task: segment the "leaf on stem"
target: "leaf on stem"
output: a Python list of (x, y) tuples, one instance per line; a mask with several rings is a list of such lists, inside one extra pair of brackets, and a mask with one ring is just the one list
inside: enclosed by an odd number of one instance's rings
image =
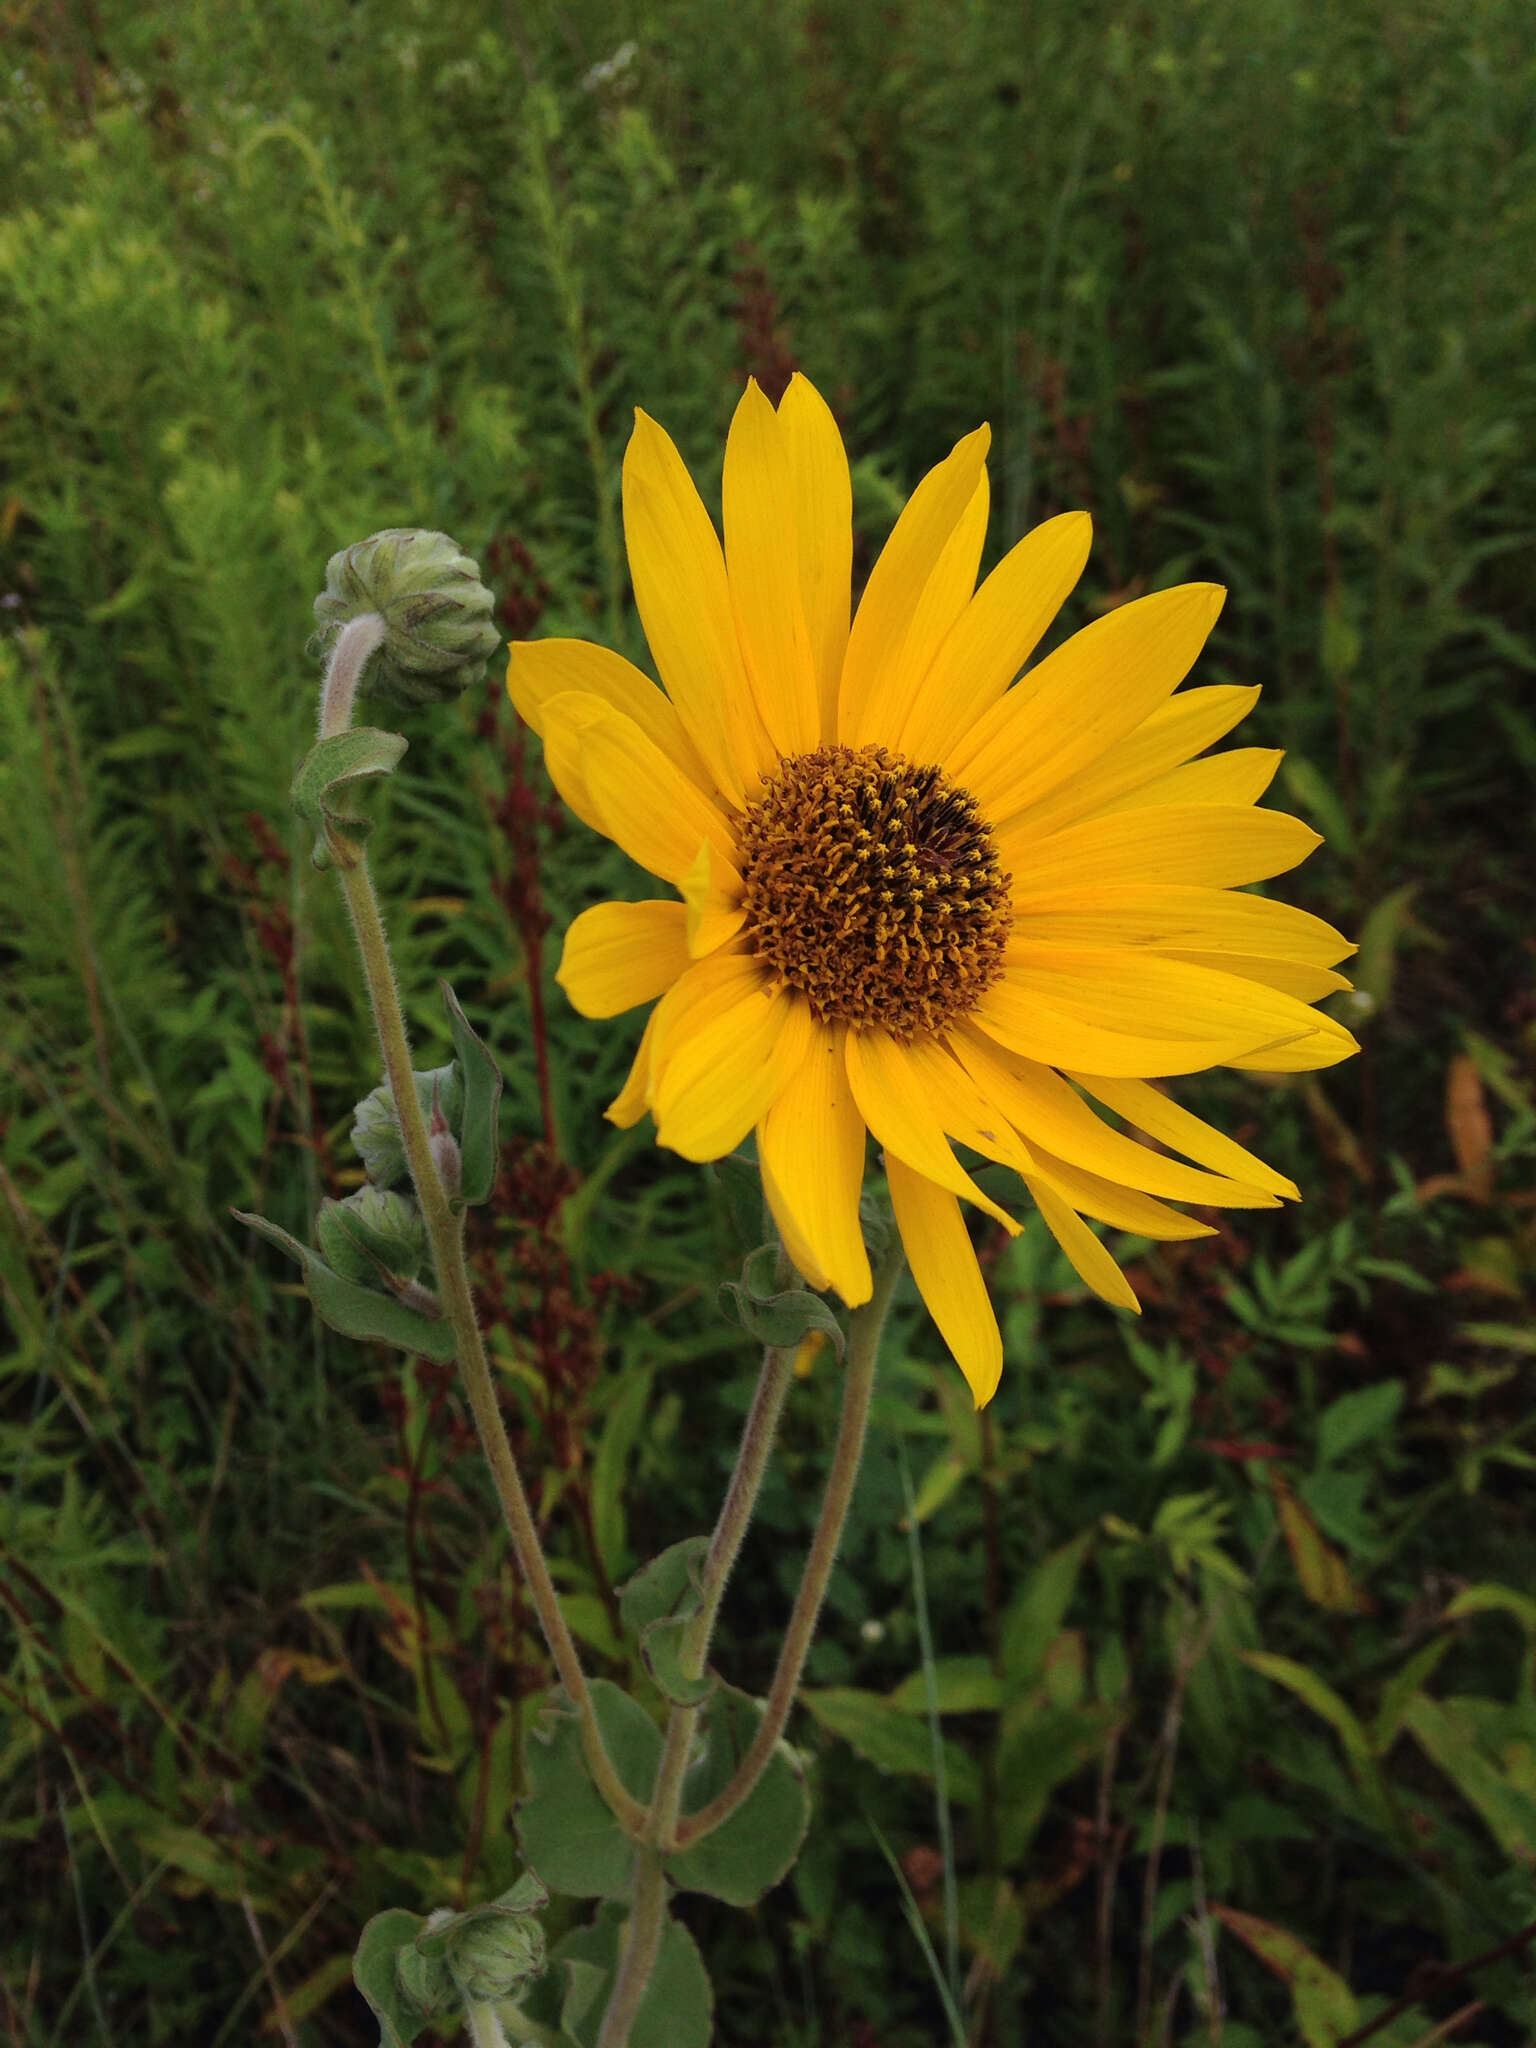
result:
[(291, 800), (296, 813), (317, 832), (313, 864), (322, 869), (354, 854), (372, 829), (372, 821), (336, 809), (330, 801), (333, 792), (361, 778), (392, 774), (409, 745), (403, 735), (372, 727), (353, 727), (318, 741), (300, 765), (291, 788)]
[(471, 1027), (450, 984), (444, 979), (440, 984), (464, 1089), (463, 1121), (460, 1137), (462, 1182), (450, 1205), (455, 1209), (482, 1203), (489, 1197), (494, 1183), (499, 1152), (498, 1112), (503, 1080), (492, 1054)]
[(231, 1214), (294, 1258), (304, 1270), (306, 1291), (320, 1319), (340, 1333), (356, 1339), (380, 1341), (440, 1363), (452, 1363), (457, 1353), (456, 1337), (449, 1322), (428, 1317), (390, 1297), (341, 1278), (314, 1251), (265, 1218), (236, 1210)]
[[(551, 1960), (562, 1967), (550, 1971), (520, 2008), (531, 2020), (559, 2028), (560, 2048), (595, 2048), (618, 1962), (628, 1912), (619, 1903), (605, 1903), (592, 1924), (571, 1931), (556, 1947)], [(702, 1957), (690, 1933), (670, 1917), (663, 1924), (656, 1961), (628, 2037), (628, 2048), (708, 2048), (712, 2033), (713, 1993)]]
[[(665, 1859), (666, 1874), (680, 1889), (700, 1891), (737, 1906), (751, 1906), (786, 1875), (799, 1853), (809, 1824), (810, 1802), (800, 1758), (782, 1739), (775, 1746), (761, 1777), (741, 1805), (718, 1827), (693, 1846)], [(683, 1816), (702, 1809), (727, 1787), (754, 1741), (762, 1720), (763, 1704), (734, 1689), (721, 1686), (713, 1695), (703, 1717), (703, 1745), (683, 1780)]]
[[(525, 1861), (552, 1890), (576, 1896), (603, 1896), (621, 1892), (632, 1880), (636, 1850), (589, 1777), (582, 1748), (579, 1718), (566, 1696), (560, 1693), (530, 1731), (523, 1746), (527, 1793), (516, 1809), (515, 1828)], [(612, 1682), (595, 1678), (589, 1687), (602, 1739), (621, 1784), (641, 1803), (650, 1800), (661, 1753), (661, 1735), (642, 1707)]]

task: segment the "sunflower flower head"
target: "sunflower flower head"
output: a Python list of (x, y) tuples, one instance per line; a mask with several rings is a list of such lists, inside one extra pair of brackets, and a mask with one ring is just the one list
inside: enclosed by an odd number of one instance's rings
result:
[(636, 603), (664, 689), (615, 653), (573, 639), (514, 644), (508, 686), (569, 806), (675, 892), (670, 899), (594, 906), (567, 933), (559, 979), (578, 1010), (598, 1018), (654, 1003), (630, 1076), (608, 1115), (625, 1126), (652, 1112), (660, 1142), (697, 1161), (722, 1157), (755, 1131), (765, 1193), (790, 1256), (809, 1284), (859, 1306), (873, 1285), (858, 1211), (869, 1136), (881, 1147), (896, 1220), (917, 1285), (980, 1404), (996, 1390), (1003, 1349), (960, 1204), (1020, 1229), (960, 1163), (955, 1144), (1011, 1169), (1084, 1282), (1109, 1301), (1134, 1310), (1136, 1296), (1087, 1217), (1157, 1240), (1204, 1236), (1212, 1227), (1169, 1205), (1273, 1207), (1296, 1187), (1152, 1084), (1216, 1066), (1284, 1072), (1328, 1066), (1356, 1049), (1348, 1032), (1311, 1005), (1346, 984), (1333, 969), (1353, 948), (1315, 916), (1242, 890), (1298, 864), (1319, 840), (1301, 821), (1256, 807), (1281, 757), (1268, 749), (1205, 753), (1250, 710), (1258, 690), (1214, 683), (1180, 691), (1222, 606), (1217, 586), (1183, 585), (1114, 609), (1029, 665), (1088, 557), (1089, 519), (1066, 513), (1028, 533), (976, 587), (988, 516), (987, 428), (968, 434), (913, 492), (850, 618), (852, 534), (849, 467), (830, 409), (799, 375), (776, 408), (750, 383), (729, 430), (723, 478), (724, 547), (670, 438), (641, 412), (624, 466), (624, 518)]

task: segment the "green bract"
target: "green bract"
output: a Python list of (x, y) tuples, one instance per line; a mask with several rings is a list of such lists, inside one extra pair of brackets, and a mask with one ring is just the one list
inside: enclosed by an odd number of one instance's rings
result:
[(317, 1244), (333, 1270), (344, 1279), (366, 1285), (377, 1283), (384, 1272), (399, 1280), (413, 1279), (421, 1269), (427, 1250), (425, 1227), (417, 1206), (407, 1195), (368, 1185), (342, 1201), (324, 1200), (316, 1224)]
[[(351, 1136), (371, 1183), (378, 1188), (389, 1188), (407, 1178), (407, 1160), (396, 1114), (393, 1094), (387, 1083), (382, 1083), (356, 1105)], [(424, 1118), (431, 1123), (434, 1087), (442, 1115), (452, 1131), (458, 1135), (463, 1115), (464, 1091), (458, 1063), (452, 1062), (441, 1068), (413, 1075)]]
[(387, 629), (385, 641), (369, 659), (362, 677), (363, 687), (402, 705), (416, 707), (450, 700), (481, 679), (502, 638), (492, 619), (494, 599), (480, 580), (478, 566), (448, 535), (417, 529), (386, 529), (330, 557), (325, 589), (315, 601), (322, 650), (328, 651), (341, 627), (359, 616), (379, 614)]

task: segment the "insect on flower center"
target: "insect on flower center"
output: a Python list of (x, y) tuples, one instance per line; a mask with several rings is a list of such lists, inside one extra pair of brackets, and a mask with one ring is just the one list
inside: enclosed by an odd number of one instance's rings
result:
[(999, 975), (1011, 918), (1008, 876), (1002, 872), (995, 838), (972, 796), (932, 766), (915, 766), (877, 746), (830, 746), (783, 761), (738, 825), (747, 937), (779, 983), (803, 992), (818, 1020), (885, 1029), (903, 1041), (937, 1030), (970, 1010)]

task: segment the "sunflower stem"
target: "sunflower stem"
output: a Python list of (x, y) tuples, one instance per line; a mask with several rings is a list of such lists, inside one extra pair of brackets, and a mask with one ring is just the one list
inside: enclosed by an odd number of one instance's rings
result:
[[(598, 2048), (625, 2048), (658, 1950), (665, 1903), (664, 1857), (676, 1836), (684, 1778), (701, 1709), (696, 1706), (673, 1706), (645, 1824), (645, 1840), (637, 1867), (635, 1903), (628, 1923), (622, 1956)], [(688, 1628), (680, 1655), (681, 1670), (689, 1679), (702, 1676), (722, 1597), (756, 1503), (792, 1375), (795, 1348), (766, 1346), (738, 1455), (700, 1577), (701, 1605)], [(790, 1284), (794, 1271), (781, 1245), (775, 1274), (778, 1287)], [(652, 1904), (652, 1885), (660, 1904)]]
[(822, 1508), (760, 1726), (737, 1771), (715, 1799), (677, 1824), (672, 1843), (683, 1849), (707, 1836), (741, 1806), (761, 1777), (786, 1726), (820, 1614), (861, 1463), (881, 1334), (894, 1290), (905, 1260), (897, 1237), (876, 1274), (872, 1298), (852, 1315), (839, 1429)]
[(465, 1259), (463, 1214), (456, 1215), (432, 1157), (428, 1133), (413, 1078), (410, 1050), (384, 925), (363, 850), (357, 846), (335, 864), (359, 948), (373, 1016), (408, 1163), (432, 1253), (443, 1314), (452, 1326), (467, 1395), (512, 1543), (560, 1679), (578, 1714), (584, 1758), (597, 1789), (625, 1830), (639, 1836), (646, 1809), (625, 1790), (606, 1751), (577, 1648), (563, 1614), (502, 1418), (474, 1307)]

